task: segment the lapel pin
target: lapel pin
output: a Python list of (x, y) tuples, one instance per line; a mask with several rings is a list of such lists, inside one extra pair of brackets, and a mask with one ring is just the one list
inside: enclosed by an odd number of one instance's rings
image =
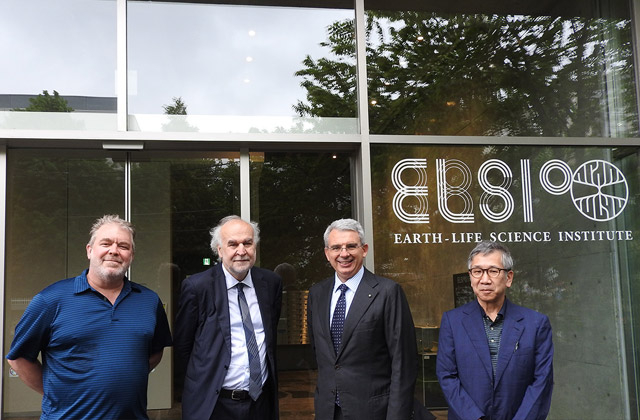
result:
[(370, 294), (368, 294), (368, 297), (370, 298), (373, 296)]

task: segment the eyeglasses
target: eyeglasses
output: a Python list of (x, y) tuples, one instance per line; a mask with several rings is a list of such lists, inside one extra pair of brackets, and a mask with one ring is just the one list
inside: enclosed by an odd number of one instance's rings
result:
[(327, 249), (334, 253), (341, 253), (344, 248), (345, 250), (350, 254), (362, 246), (362, 245), (354, 243), (350, 243), (343, 246), (338, 245), (334, 245), (329, 247), (327, 247)]
[(512, 269), (499, 268), (495, 267), (491, 267), (486, 269), (478, 268), (473, 268), (468, 270), (471, 277), (478, 279), (482, 278), (483, 274), (486, 272), (490, 278), (497, 278), (500, 274), (502, 270), (508, 272)]

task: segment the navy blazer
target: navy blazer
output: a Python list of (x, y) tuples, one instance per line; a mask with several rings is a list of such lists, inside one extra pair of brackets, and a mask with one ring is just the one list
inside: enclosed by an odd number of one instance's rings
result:
[(463, 306), (444, 313), (440, 328), (436, 371), (442, 389), (449, 404), (448, 418), (452, 420), (463, 419), (476, 420), (483, 416), (488, 420), (546, 419), (550, 407), (553, 383), (553, 349), (551, 325), (547, 316), (505, 300), (505, 315), (494, 382), (489, 349), (482, 316), (484, 312), (476, 300)]
[(318, 365), (318, 377), (315, 395), (315, 406), (316, 420), (333, 420), (335, 404), (335, 390), (339, 389), (342, 414), (346, 420), (409, 420), (412, 416), (415, 382), (417, 374), (417, 348), (414, 325), (405, 295), (399, 284), (389, 279), (378, 276), (365, 269), (363, 277), (356, 291), (345, 320), (342, 345), (337, 354), (334, 349), (330, 331), (330, 306), (334, 283), (334, 275), (311, 287), (308, 298), (308, 329), (312, 346)]
[[(174, 328), (175, 336), (174, 345), (178, 372), (185, 372), (182, 400), (182, 420), (206, 420), (210, 418), (216, 404), (231, 359), (231, 335), (228, 296), (224, 274), (220, 263), (205, 271), (191, 276), (183, 280), (178, 312)], [(273, 391), (272, 406), (275, 410), (264, 420), (275, 420), (279, 418), (278, 413), (276, 351), (277, 325), (280, 315), (282, 296), (282, 282), (280, 276), (270, 271), (253, 266), (251, 274), (265, 330), (266, 354), (269, 375), (267, 380)]]

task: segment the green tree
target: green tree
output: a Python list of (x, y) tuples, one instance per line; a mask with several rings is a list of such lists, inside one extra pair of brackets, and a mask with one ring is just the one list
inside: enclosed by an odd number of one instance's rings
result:
[(47, 90), (43, 90), (43, 93), (33, 98), (29, 98), (30, 105), (23, 109), (13, 109), (13, 111), (43, 112), (72, 112), (75, 110), (70, 107), (65, 99), (59, 95), (59, 94), (55, 89), (52, 96)]
[(304, 78), (300, 85), (307, 90), (307, 103), (300, 101), (292, 108), (301, 116), (352, 117), (357, 116), (357, 104), (355, 54), (354, 24), (352, 20), (334, 22), (328, 29), (328, 41), (319, 44), (330, 49), (332, 55), (336, 59), (322, 58), (314, 61), (308, 54), (303, 61), (305, 68), (295, 73), (295, 75)]
[(162, 130), (166, 132), (198, 132), (198, 127), (190, 125), (187, 119), (187, 106), (184, 102), (181, 97), (172, 97), (173, 103), (169, 105), (163, 105), (164, 112), (167, 116), (168, 122), (162, 124)]
[(168, 115), (187, 115), (187, 106), (183, 101), (181, 97), (172, 97), (173, 103), (169, 105), (163, 105), (164, 113)]

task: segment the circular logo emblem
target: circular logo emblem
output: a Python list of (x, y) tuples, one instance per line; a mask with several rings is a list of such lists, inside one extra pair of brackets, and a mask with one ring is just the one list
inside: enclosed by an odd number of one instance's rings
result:
[(587, 218), (596, 221), (608, 221), (618, 216), (624, 209), (628, 200), (628, 187), (624, 174), (614, 165), (604, 160), (591, 160), (581, 165), (573, 174), (571, 189), (572, 200), (577, 210)]

